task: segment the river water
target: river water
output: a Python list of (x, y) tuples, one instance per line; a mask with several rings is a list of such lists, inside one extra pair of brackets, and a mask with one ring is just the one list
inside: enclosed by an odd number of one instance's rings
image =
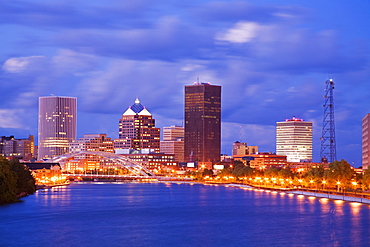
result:
[(23, 198), (22, 202), (0, 206), (0, 246), (311, 246), (370, 246), (370, 205), (285, 194), (249, 190), (233, 187), (203, 185), (152, 183), (76, 183), (68, 186), (39, 191), (34, 195)]

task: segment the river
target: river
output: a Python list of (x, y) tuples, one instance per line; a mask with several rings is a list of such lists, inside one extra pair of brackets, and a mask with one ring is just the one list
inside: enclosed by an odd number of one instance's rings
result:
[(370, 246), (370, 206), (366, 204), (354, 203), (295, 195), (249, 190), (233, 187), (203, 185), (199, 184), (153, 183), (75, 183), (68, 186), (39, 191), (33, 195), (23, 198), (22, 202), (0, 206), (0, 246), (208, 246)]

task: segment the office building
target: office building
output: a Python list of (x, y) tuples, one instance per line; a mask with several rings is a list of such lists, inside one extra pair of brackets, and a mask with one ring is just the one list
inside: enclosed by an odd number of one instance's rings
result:
[(258, 153), (260, 154), (239, 155), (233, 157), (234, 159), (242, 162), (246, 165), (250, 165), (251, 168), (260, 169), (258, 170), (263, 170), (267, 169), (271, 167), (278, 167), (282, 168), (286, 166), (287, 164), (287, 156), (283, 155), (279, 155), (270, 153)]
[(175, 161), (180, 162), (184, 162), (184, 127), (180, 126), (172, 126), (168, 127), (163, 127), (163, 139), (160, 143), (160, 152), (164, 153), (165, 154), (174, 154), (175, 156)]
[(46, 96), (48, 97), (39, 97), (39, 115), (38, 138), (38, 160), (47, 159), (64, 154), (69, 152), (69, 143), (76, 139), (77, 98), (72, 97)]
[(29, 160), (35, 156), (34, 147), (34, 136), (30, 134), (28, 138), (18, 139), (14, 138), (14, 136), (8, 136), (10, 137), (2, 136), (0, 138), (0, 155), (7, 157), (14, 157), (25, 160)]
[[(70, 143), (69, 153), (74, 153), (84, 151), (103, 152), (114, 153), (113, 142), (110, 138), (105, 135), (107, 134), (85, 134), (83, 137)], [(100, 156), (89, 154), (81, 154), (74, 156), (75, 160), (84, 160), (88, 161), (84, 164), (90, 164), (84, 169), (89, 170), (104, 168), (108, 168), (108, 166), (113, 165), (111, 160)]]
[(211, 85), (208, 83), (194, 83), (194, 85), (185, 86), (185, 149), (184, 156), (186, 161), (191, 162), (216, 162), (220, 161), (221, 131), (221, 86)]
[(258, 153), (258, 146), (248, 146), (247, 143), (242, 143), (238, 141), (237, 141), (233, 143), (232, 150), (232, 156), (246, 155), (250, 154), (254, 154)]
[(287, 155), (287, 161), (289, 162), (312, 161), (312, 122), (306, 122), (301, 119), (293, 117), (292, 119), (288, 119), (283, 122), (276, 122), (276, 155)]
[(370, 163), (370, 119), (370, 113), (367, 113), (362, 120), (362, 165), (363, 169), (367, 169), (369, 167)]
[(124, 149), (128, 151), (122, 153), (131, 153), (136, 151), (139, 153), (159, 153), (160, 149), (160, 129), (155, 127), (155, 119), (152, 118), (152, 114), (140, 103), (139, 99), (136, 99), (133, 105), (128, 108), (123, 114), (119, 122), (119, 139), (114, 140), (114, 149)]

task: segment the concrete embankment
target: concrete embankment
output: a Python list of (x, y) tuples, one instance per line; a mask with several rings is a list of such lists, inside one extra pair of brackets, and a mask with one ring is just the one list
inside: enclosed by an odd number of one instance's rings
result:
[(331, 199), (336, 200), (340, 200), (352, 202), (358, 202), (363, 203), (370, 204), (370, 200), (365, 198), (359, 197), (354, 197), (343, 195), (338, 195), (326, 193), (309, 192), (305, 191), (290, 191), (290, 193), (301, 195), (309, 196), (313, 196), (318, 197)]
[(295, 190), (290, 190), (271, 188), (259, 188), (247, 185), (235, 184), (224, 184), (227, 186), (239, 187), (244, 189), (247, 188), (252, 188), (257, 190), (278, 191), (283, 191), (287, 193), (290, 193), (298, 195), (311, 196), (322, 198), (326, 198), (334, 200), (341, 200), (351, 202), (357, 202), (361, 203), (370, 204), (370, 199), (365, 198), (361, 197), (361, 195), (354, 197), (356, 196), (346, 196), (345, 194), (341, 195), (337, 194), (333, 194), (322, 192), (311, 192)]

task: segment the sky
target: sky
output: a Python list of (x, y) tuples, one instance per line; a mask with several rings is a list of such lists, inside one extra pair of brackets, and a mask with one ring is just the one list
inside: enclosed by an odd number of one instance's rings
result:
[(222, 153), (231, 154), (232, 142), (239, 141), (259, 146), (259, 151), (275, 153), (275, 123), (294, 116), (313, 123), (313, 161), (320, 161), (320, 140), (322, 129), (325, 81), (331, 78), (335, 81), (334, 98), (337, 153), (337, 159), (344, 159), (356, 167), (361, 166), (361, 120), (370, 110), (370, 0), (352, 2), (341, 0), (320, 1), (316, 0), (285, 1), (267, 0), (239, 1), (191, 0), (184, 1), (120, 0), (90, 1), (0, 0), (0, 91), (0, 135), (13, 135), (17, 138), (26, 138), (29, 134), (37, 136), (38, 97), (52, 95), (78, 97), (78, 137), (93, 133), (104, 133), (113, 138), (118, 138), (118, 121), (122, 114), (138, 97), (155, 118), (157, 127), (182, 125), (184, 112), (184, 86), (193, 84), (199, 76), (200, 81), (222, 86)]

